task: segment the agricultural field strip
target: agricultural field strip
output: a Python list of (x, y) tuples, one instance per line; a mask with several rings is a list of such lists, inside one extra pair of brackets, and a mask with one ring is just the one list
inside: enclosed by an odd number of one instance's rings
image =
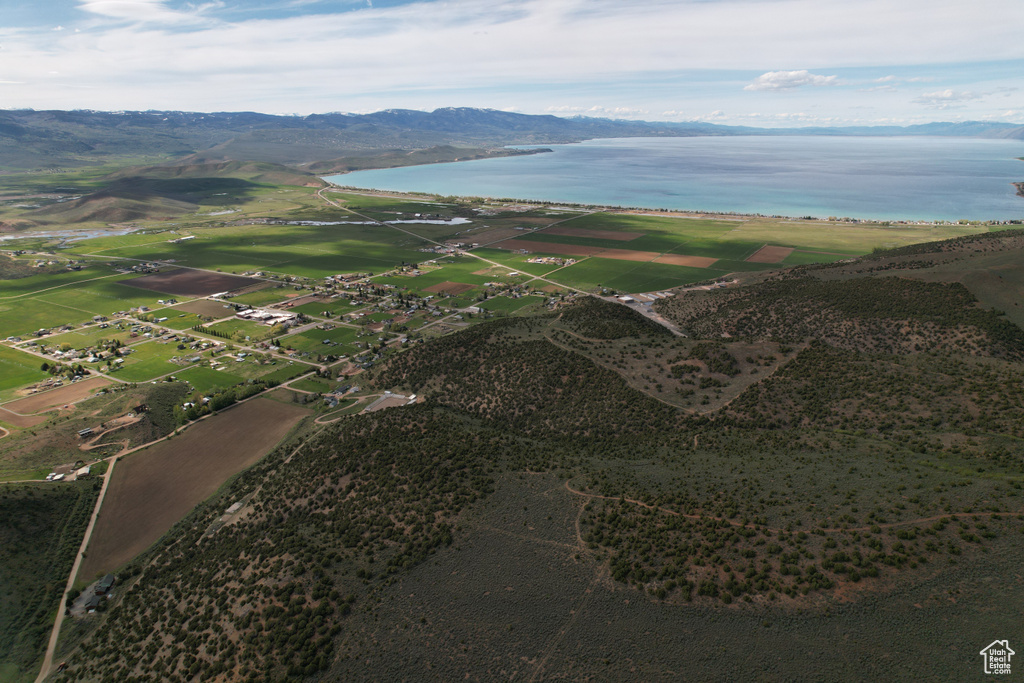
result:
[[(317, 194), (325, 201), (337, 208), (341, 209), (366, 220), (370, 220), (377, 224), (394, 229), (421, 240), (432, 243), (437, 246), (445, 246), (444, 244), (427, 238), (422, 237), (400, 227), (379, 221), (357, 212), (351, 209), (340, 205), (323, 195), (323, 188)], [(492, 266), (508, 269), (508, 267), (496, 262), (477, 255), (470, 252), (465, 252), (466, 255), (475, 258)], [(549, 284), (554, 285), (575, 291), (581, 293), (587, 293), (582, 290), (570, 286), (547, 280), (544, 277), (538, 276), (536, 278)]]
[[(81, 545), (68, 579), (62, 599), (62, 604), (72, 589), (77, 578), (77, 574), (93, 531), (115, 466), (118, 459), (150, 447), (167, 440), (190, 427), (218, 414), (210, 413), (179, 427), (167, 435), (105, 459), (110, 463), (104, 477), (103, 485)], [(54, 626), (41, 670), (35, 683), (42, 683), (52, 667), (53, 655), (57, 645), (60, 628), (63, 620), (63, 610), (57, 610)], [(237, 402), (234, 407), (263, 396), (264, 392), (260, 392)], [(292, 454), (292, 456), (305, 445), (304, 441)], [(290, 455), (285, 461), (286, 465), (291, 459)]]
[(82, 280), (67, 283), (25, 293), (9, 296), (0, 296), (0, 300), (12, 300), (27, 297), (34, 297), (45, 292), (72, 286), (77, 286), (87, 282), (117, 277), (123, 277), (123, 273), (113, 273), (113, 274)]
[[(595, 213), (601, 213), (598, 211), (592, 210), (584, 213), (576, 214), (541, 227), (534, 230), (529, 234), (542, 232), (554, 227), (575, 219), (591, 215)], [(509, 238), (501, 238), (481, 245), (477, 248), (485, 248), (491, 245), (504, 241)]]

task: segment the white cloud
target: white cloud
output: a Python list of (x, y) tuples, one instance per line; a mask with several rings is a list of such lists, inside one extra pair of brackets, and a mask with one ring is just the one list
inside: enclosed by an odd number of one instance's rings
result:
[(744, 87), (744, 90), (753, 91), (775, 91), (790, 90), (805, 86), (819, 87), (837, 85), (837, 79), (835, 75), (827, 76), (811, 73), (806, 70), (797, 70), (793, 71), (780, 71), (768, 72), (758, 77), (751, 83)]
[[(455, 104), (498, 107), (515, 101), (524, 111), (539, 112), (556, 103), (586, 103), (557, 111), (598, 116), (646, 117), (648, 112), (731, 112), (724, 120), (734, 120), (748, 97), (740, 88), (791, 91), (779, 105), (814, 113), (817, 102), (846, 114), (851, 106), (881, 97), (910, 110), (910, 96), (879, 92), (869, 97), (850, 88), (811, 87), (817, 85), (862, 84), (887, 73), (915, 76), (924, 70), (914, 65), (971, 63), (996, 75), (984, 86), (959, 78), (957, 89), (982, 91), (1013, 84), (1013, 60), (1024, 62), (1019, 26), (1024, 25), (1024, 1), (1007, 0), (907, 0), (633, 0), (450, 0), (365, 9), (363, 0), (323, 0), (320, 13), (277, 19), (244, 19), (238, 2), (218, 21), (218, 4), (203, 0), (187, 6), (168, 0), (78, 0), (79, 16), (58, 19), (68, 30), (30, 29), (0, 25), (0, 75), (26, 84), (5, 95), (3, 105), (59, 108), (299, 111), (368, 110), (392, 107), (430, 108)], [(72, 93), (44, 75), (56, 69), (68, 86), (90, 86), (89, 93)], [(814, 66), (813, 71), (763, 72), (779, 64)], [(896, 85), (910, 79), (895, 77), (873, 85)]]
[(921, 104), (934, 109), (945, 109), (960, 108), (966, 105), (964, 103), (983, 98), (986, 95), (967, 91), (958, 92), (951, 89), (945, 89), (945, 90), (932, 92), (923, 94), (913, 100), (914, 103)]
[(175, 10), (167, 7), (164, 0), (79, 0), (79, 9), (97, 15), (111, 19), (142, 23), (181, 24), (199, 21), (209, 11), (223, 6), (223, 2), (212, 2), (201, 5), (190, 5), (187, 11)]
[(608, 107), (597, 105), (587, 107), (571, 105), (555, 105), (546, 107), (544, 111), (551, 114), (572, 114), (606, 118), (620, 118), (633, 119), (651, 115), (650, 111), (645, 109), (632, 107)]

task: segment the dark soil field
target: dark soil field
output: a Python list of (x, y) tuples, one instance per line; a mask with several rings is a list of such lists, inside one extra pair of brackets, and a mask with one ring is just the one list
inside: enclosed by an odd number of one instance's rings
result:
[(766, 245), (746, 259), (747, 262), (758, 263), (780, 263), (795, 250), (790, 247), (786, 247)]
[(114, 570), (151, 545), (196, 505), (214, 493), (225, 480), (257, 461), (284, 437), (291, 428), (309, 412), (304, 408), (256, 398), (196, 425), (181, 435), (162, 442), (149, 449), (127, 457), (117, 465), (79, 575), (85, 581)]
[(43, 422), (48, 418), (45, 416), (38, 416), (34, 415), (30, 416), (19, 415), (4, 408), (0, 407), (0, 420), (16, 427), (23, 428), (31, 427)]
[(714, 264), (719, 259), (710, 257), (680, 255), (674, 254), (666, 254), (654, 259), (655, 262), (681, 266), (691, 267), (706, 268)]
[(188, 296), (207, 296), (211, 294), (236, 290), (254, 284), (254, 280), (243, 277), (182, 268), (120, 281), (120, 283), (135, 287), (164, 293)]
[(609, 249), (598, 254), (602, 258), (642, 262), (649, 262), (660, 256), (659, 252), (640, 251), (623, 249)]
[(37, 394), (8, 403), (3, 406), (6, 410), (25, 415), (37, 413), (53, 407), (79, 401), (87, 397), (96, 390), (111, 384), (111, 381), (101, 377), (96, 377)]

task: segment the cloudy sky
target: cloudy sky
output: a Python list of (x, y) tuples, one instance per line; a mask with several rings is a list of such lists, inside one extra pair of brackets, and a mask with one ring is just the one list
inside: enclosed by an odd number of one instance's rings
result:
[(389, 108), (486, 107), (520, 112), (769, 126), (916, 123), (931, 121), (998, 120), (1024, 124), (1024, 0), (196, 0), (0, 0), (0, 108), (170, 109), (200, 111), (258, 111), (271, 113), (366, 112)]

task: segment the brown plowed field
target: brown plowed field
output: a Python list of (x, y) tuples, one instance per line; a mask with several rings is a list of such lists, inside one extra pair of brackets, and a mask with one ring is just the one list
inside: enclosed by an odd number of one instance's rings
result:
[(230, 477), (256, 462), (273, 448), (301, 418), (309, 414), (305, 408), (257, 397), (191, 427), (183, 433), (123, 459), (115, 469), (79, 574), (86, 581), (116, 569), (153, 544), (196, 505), (210, 496)]
[(257, 281), (244, 277), (182, 268), (119, 281), (119, 283), (135, 287), (164, 293), (191, 296), (205, 296), (216, 293), (235, 290), (252, 285)]
[(0, 407), (0, 420), (15, 427), (22, 428), (29, 428), (39, 424), (47, 420), (49, 416), (43, 415), (33, 415), (27, 416), (19, 415)]
[(780, 263), (794, 251), (794, 248), (766, 245), (746, 259), (747, 262), (758, 263)]
[(449, 294), (457, 295), (469, 290), (473, 289), (476, 285), (446, 281), (426, 288), (423, 291), (435, 293), (445, 292)]
[(639, 251), (620, 249), (607, 249), (595, 255), (601, 258), (642, 262), (650, 262), (662, 255), (658, 252)]
[(234, 316), (234, 310), (225, 307), (224, 303), (205, 299), (201, 299), (182, 304), (175, 305), (173, 308), (186, 312), (214, 318), (221, 318), (230, 316)]
[(36, 394), (3, 405), (7, 410), (26, 415), (34, 414), (53, 407), (75, 402), (88, 397), (95, 390), (112, 383), (109, 379), (101, 377), (95, 377)]
[(705, 268), (709, 267), (717, 261), (717, 258), (670, 254), (666, 254), (655, 259), (656, 262), (665, 264), (701, 268)]
[(555, 226), (542, 231), (547, 234), (613, 240), (614, 241), (630, 241), (641, 237), (644, 233), (595, 229), (579, 228), (564, 226)]
[(556, 243), (541, 242), (515, 239), (517, 240), (508, 240), (492, 245), (493, 247), (508, 250), (526, 250), (532, 253), (541, 253), (574, 256), (591, 256), (601, 252), (604, 248)]

